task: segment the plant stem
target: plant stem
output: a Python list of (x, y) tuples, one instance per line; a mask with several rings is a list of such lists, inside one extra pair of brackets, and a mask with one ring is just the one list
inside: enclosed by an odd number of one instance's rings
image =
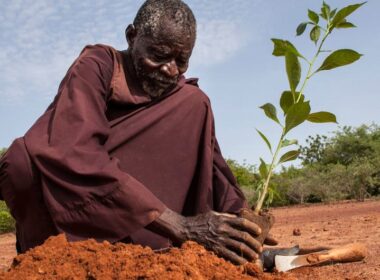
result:
[(258, 215), (263, 205), (265, 199), (268, 192), (269, 185), (270, 179), (272, 175), (274, 169), (277, 164), (276, 163), (279, 151), (280, 151), (285, 134), (285, 128), (283, 128), (282, 134), (280, 138), (279, 142), (276, 148), (275, 154), (273, 156), (271, 164), (269, 168), (267, 177), (264, 184), (263, 191), (261, 194), (261, 195), (255, 208), (255, 213)]
[(315, 62), (318, 56), (321, 52), (322, 47), (325, 41), (330, 33), (330, 29), (329, 26), (325, 32), (323, 39), (322, 39), (317, 51), (313, 58), (309, 64), (309, 66), (307, 74), (304, 80), (302, 85), (297, 99), (296, 102), (297, 103), (299, 102), (303, 93), (308, 80), (309, 80), (314, 73), (312, 73), (312, 69)]

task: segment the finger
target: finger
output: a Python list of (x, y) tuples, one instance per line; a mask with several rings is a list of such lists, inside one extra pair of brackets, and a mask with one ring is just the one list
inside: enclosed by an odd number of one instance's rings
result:
[(278, 241), (273, 235), (270, 234), (269, 233), (264, 241), (264, 243), (265, 245), (274, 246), (278, 245), (279, 242)]
[(220, 216), (232, 218), (236, 218), (238, 216), (234, 214), (225, 213), (215, 212), (213, 211), (214, 214), (218, 216)]
[(240, 256), (239, 256), (234, 252), (224, 247), (220, 247), (215, 250), (215, 252), (216, 254), (221, 257), (233, 263), (238, 265), (242, 265), (248, 262), (246, 259)]
[(241, 241), (248, 245), (251, 248), (257, 253), (260, 254), (262, 251), (262, 247), (261, 243), (251, 236), (249, 233), (240, 231), (232, 228), (225, 232), (231, 237), (236, 240)]
[(261, 228), (256, 224), (244, 218), (230, 218), (226, 220), (231, 226), (240, 228), (241, 229), (251, 234), (251, 235), (258, 236), (261, 234)]
[(244, 243), (233, 239), (225, 238), (223, 241), (223, 242), (226, 246), (226, 247), (230, 249), (242, 257), (243, 256), (249, 261), (259, 258), (259, 255), (253, 250)]

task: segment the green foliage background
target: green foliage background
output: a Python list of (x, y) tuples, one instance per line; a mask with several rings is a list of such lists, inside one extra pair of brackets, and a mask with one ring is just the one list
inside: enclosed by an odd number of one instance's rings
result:
[(15, 222), (10, 213), (4, 201), (0, 201), (0, 233), (4, 233), (14, 231), (15, 226)]
[[(377, 124), (363, 125), (356, 128), (345, 126), (334, 132), (330, 138), (324, 135), (309, 136), (305, 146), (300, 147), (302, 164), (298, 167), (290, 166), (274, 174), (272, 181), (272, 188), (274, 192), (272, 206), (305, 203), (324, 202), (351, 199), (359, 200), (380, 195), (380, 128)], [(257, 198), (258, 177), (256, 168), (245, 163), (240, 164), (232, 160), (227, 160), (248, 200), (252, 204)]]
[(5, 153), (7, 149), (5, 148), (0, 148), (0, 158), (4, 153), (5, 155)]
[[(4, 201), (0, 201), (0, 233), (4, 233), (14, 231), (15, 226), (15, 222), (11, 215), (10, 216), (9, 210), (6, 205)], [(0, 149), (0, 157), (5, 153), (7, 149), (5, 148)]]

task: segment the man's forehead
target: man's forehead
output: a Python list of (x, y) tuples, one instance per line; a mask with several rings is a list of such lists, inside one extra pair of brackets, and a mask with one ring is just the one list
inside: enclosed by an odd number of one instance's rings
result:
[(179, 45), (193, 45), (195, 40), (195, 35), (188, 26), (184, 26), (168, 19), (169, 20), (162, 21), (160, 25), (153, 31), (155, 32), (150, 32), (146, 34), (142, 34), (144, 39), (152, 44), (156, 45), (160, 45), (164, 47), (166, 46)]
[(188, 36), (195, 35), (195, 31), (196, 27), (195, 24), (192, 24), (187, 21), (179, 20), (175, 17), (171, 17), (167, 16), (159, 15), (142, 26), (142, 32), (149, 34), (153, 36), (161, 36), (167, 34), (172, 35), (170, 34), (176, 35), (176, 34)]
[(160, 39), (152, 39), (152, 37), (147, 37), (145, 38), (146, 46), (148, 51), (158, 51), (164, 53), (169, 53), (174, 49), (181, 52), (182, 54), (186, 56), (191, 54), (192, 53), (193, 43), (189, 40), (187, 40), (187, 42), (183, 41), (179, 41), (174, 39), (172, 40), (168, 39), (164, 40), (162, 38)]

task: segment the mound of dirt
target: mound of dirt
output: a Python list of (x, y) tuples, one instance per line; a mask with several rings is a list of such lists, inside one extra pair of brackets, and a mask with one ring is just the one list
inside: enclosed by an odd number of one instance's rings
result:
[(180, 248), (173, 248), (163, 253), (156, 253), (149, 248), (136, 245), (118, 243), (113, 245), (108, 242), (98, 243), (94, 240), (91, 240), (69, 243), (63, 234), (48, 239), (44, 244), (16, 257), (10, 269), (6, 272), (0, 273), (0, 279), (93, 279), (211, 279), (279, 279), (295, 279), (284, 274), (270, 274), (258, 273), (249, 266), (236, 266), (218, 257), (194, 242), (187, 242)]

